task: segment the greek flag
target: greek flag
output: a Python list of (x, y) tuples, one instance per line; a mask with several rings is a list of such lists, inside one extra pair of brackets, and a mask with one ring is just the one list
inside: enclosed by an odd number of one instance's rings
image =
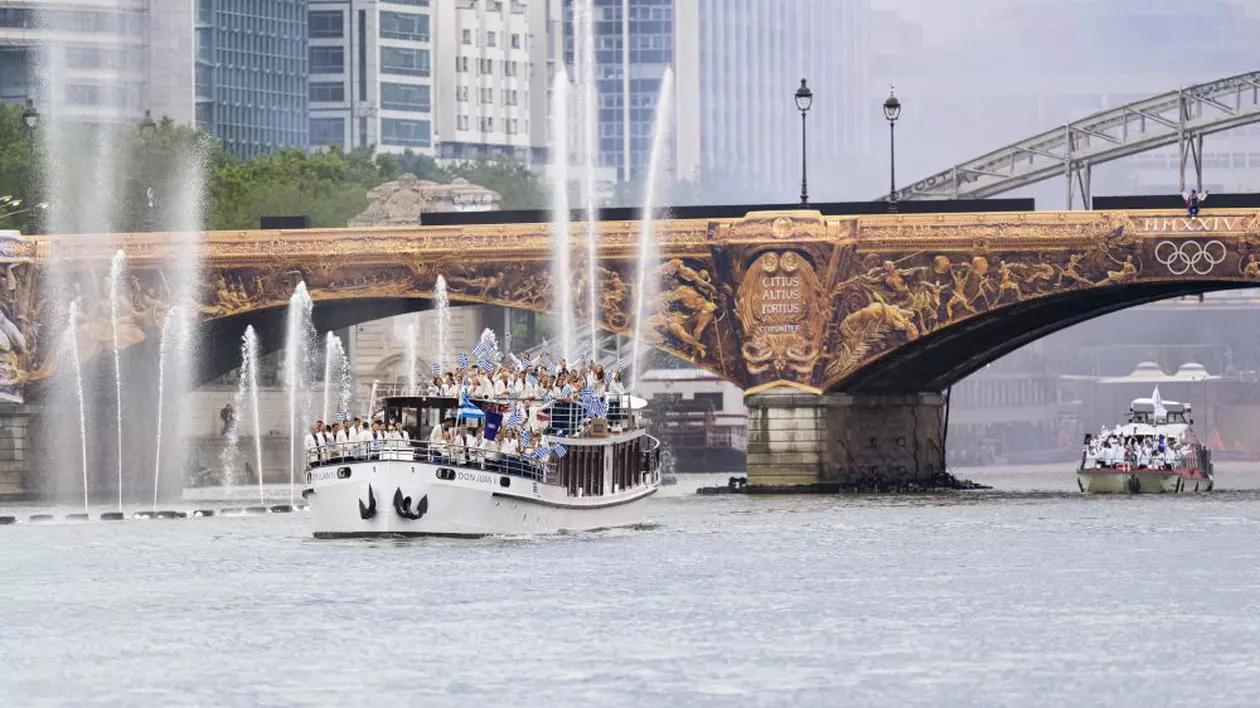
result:
[(539, 446), (534, 453), (534, 457), (539, 460), (545, 460), (550, 454), (550, 449), (545, 446)]
[(531, 433), (528, 429), (523, 429), (520, 434), (520, 445), (523, 450), (528, 447), (530, 443), (532, 438)]
[(520, 426), (525, 420), (525, 414), (521, 407), (518, 406), (512, 410), (507, 419), (506, 424), (511, 427)]
[(435, 375), (441, 375), (441, 365), (435, 361), (432, 365), (432, 373)]
[(526, 382), (530, 387), (535, 387), (539, 385), (539, 379), (535, 375), (529, 374), (526, 378)]
[(581, 399), (588, 398), (593, 395), (594, 392), (591, 386), (589, 384), (584, 386), (579, 392), (579, 398)]
[(571, 385), (566, 384), (561, 391), (561, 398), (568, 398), (573, 395), (574, 391)]
[(604, 380), (606, 385), (612, 385), (614, 378), (614, 373), (611, 369), (605, 372)]
[(590, 417), (595, 418), (605, 417), (607, 413), (607, 405), (603, 399), (595, 397), (589, 393), (584, 393), (580, 398), (579, 402), (582, 408), (587, 412)]
[(459, 353), (457, 361), (459, 369), (465, 369), (468, 367), (469, 359), (467, 355), (463, 353)]
[(564, 458), (567, 454), (567, 449), (562, 443), (557, 443), (553, 446), (552, 451), (560, 458)]
[(479, 360), (489, 359), (494, 354), (494, 347), (485, 339), (481, 339), (473, 349), (473, 355)]
[(337, 421), (340, 423), (344, 423), (346, 420), (346, 416), (345, 412), (339, 411), (336, 415)]
[(542, 396), (542, 401), (546, 402), (552, 401), (553, 397), (549, 390), (544, 390)]
[(488, 371), (493, 371), (495, 367), (493, 361), (487, 358), (478, 358), (477, 362), (477, 366), (482, 369)]

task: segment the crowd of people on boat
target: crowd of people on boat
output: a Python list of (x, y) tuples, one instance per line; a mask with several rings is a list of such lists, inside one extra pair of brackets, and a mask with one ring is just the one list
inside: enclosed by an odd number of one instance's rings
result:
[(1096, 436), (1090, 436), (1086, 443), (1088, 457), (1094, 460), (1096, 466), (1102, 468), (1116, 468), (1124, 466), (1139, 469), (1174, 469), (1182, 466), (1186, 456), (1190, 451), (1190, 446), (1164, 434), (1154, 435), (1135, 435), (1123, 436), (1114, 432), (1109, 433), (1105, 431)]
[[(556, 453), (563, 455), (563, 446), (544, 445), (544, 433), (581, 434), (573, 427), (607, 415), (610, 407), (616, 410), (625, 391), (620, 371), (607, 371), (598, 362), (570, 368), (563, 358), (549, 368), (540, 363), (513, 367), (481, 361), (469, 367), (465, 361), (457, 371), (434, 375), (428, 386), (416, 394), (459, 399), (460, 407), (452, 416), (429, 428), (426, 439), (413, 441), (412, 433), (421, 434), (417, 421), (384, 420), (379, 412), (372, 421), (355, 416), (352, 420), (332, 422), (315, 421), (304, 442), (309, 466), (366, 459), (397, 460), (419, 459), (492, 469), (504, 464), (526, 464), (521, 460), (540, 461)], [(546, 411), (569, 411), (569, 416), (553, 416)], [(494, 421), (494, 425), (485, 425), (486, 416)]]

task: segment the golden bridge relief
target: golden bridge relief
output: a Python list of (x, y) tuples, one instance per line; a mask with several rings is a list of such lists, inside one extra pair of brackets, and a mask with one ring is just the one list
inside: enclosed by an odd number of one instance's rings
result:
[[(784, 383), (808, 390), (842, 389), (846, 378), (898, 347), (999, 309), (1061, 293), (1112, 288), (1122, 300), (1125, 285), (1141, 282), (1201, 281), (1206, 287), (1260, 282), (1260, 211), (1223, 211), (1189, 219), (1167, 213), (1060, 212), (822, 217), (815, 211), (752, 213), (741, 219), (663, 221), (656, 225), (661, 260), (653, 265), (645, 314), (649, 343), (750, 389)], [(204, 320), (220, 320), (287, 305), (297, 283), (305, 282), (317, 307), (348, 300), (432, 299), (438, 275), (446, 278), (451, 303), (483, 303), (551, 313), (555, 290), (549, 224), (497, 225), (204, 233), (198, 311)], [(38, 241), (12, 236), (0, 240), (0, 396), (20, 401), (25, 385), (48, 377), (55, 370), (60, 332), (40, 288), (48, 286), (52, 250), (66, 266), (62, 286), (78, 304), (77, 338), (85, 361), (111, 347), (107, 239), (95, 236), (40, 237)], [(169, 259), (175, 238), (167, 234), (133, 234), (120, 237), (130, 265), (126, 307), (120, 314), (120, 344), (131, 345), (152, 337), (172, 303)], [(638, 222), (600, 223), (596, 312), (603, 328), (629, 335), (635, 326)], [(586, 267), (576, 267), (569, 277), (579, 322), (590, 310)], [(573, 263), (585, 265), (583, 239), (575, 238)]]

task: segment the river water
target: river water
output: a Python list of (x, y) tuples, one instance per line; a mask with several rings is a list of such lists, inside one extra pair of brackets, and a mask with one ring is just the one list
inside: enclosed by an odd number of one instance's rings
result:
[(0, 527), (0, 706), (107, 705), (735, 706), (972, 705), (1244, 706), (1260, 703), (1260, 474), (1222, 466), (1219, 492), (1200, 496), (1081, 497), (1067, 471), (1052, 468), (964, 470), (962, 475), (1001, 487), (1003, 491), (926, 496), (798, 497), (695, 496), (694, 487), (726, 479), (687, 474), (653, 503), (646, 528), (551, 537), (457, 541), (314, 541), (304, 514), (118, 523), (65, 523)]

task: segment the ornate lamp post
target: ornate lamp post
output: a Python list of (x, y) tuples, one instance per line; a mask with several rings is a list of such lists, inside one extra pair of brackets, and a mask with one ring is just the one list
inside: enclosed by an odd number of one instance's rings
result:
[(800, 86), (794, 95), (796, 105), (801, 114), (802, 120), (802, 167), (801, 190), (801, 208), (808, 208), (807, 174), (806, 129), (806, 116), (812, 104), (813, 94), (807, 85), (806, 81), (803, 77)]
[(890, 186), (889, 213), (897, 213), (897, 196), (895, 184), (895, 123), (899, 118), (901, 111), (901, 104), (895, 95), (895, 87), (891, 85), (888, 99), (883, 104), (884, 114), (889, 123), (890, 131)]
[(151, 115), (150, 109), (145, 109), (144, 117), (139, 124), (140, 133), (145, 145), (145, 158), (142, 173), (142, 177), (146, 187), (145, 198), (145, 206), (144, 227), (145, 231), (153, 231), (154, 188), (149, 184), (149, 164), (151, 156), (150, 144), (157, 126)]
[[(35, 138), (40, 116), (31, 98), (26, 98), (21, 115), (27, 130), (28, 154), (29, 166), (32, 176), (36, 173), (35, 158)], [(37, 230), (37, 211), (34, 207), (35, 196), (32, 182), (32, 193), (27, 197), (31, 203), (27, 204), (27, 235), (34, 235)]]

